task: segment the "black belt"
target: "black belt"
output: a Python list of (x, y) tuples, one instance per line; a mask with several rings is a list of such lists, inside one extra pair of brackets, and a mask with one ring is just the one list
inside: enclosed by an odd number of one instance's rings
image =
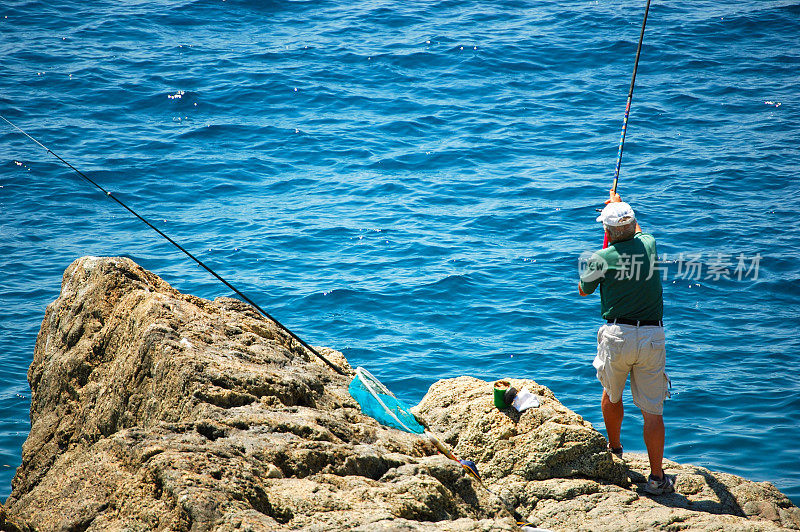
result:
[(634, 320), (622, 318), (616, 318), (614, 319), (608, 319), (606, 323), (613, 324), (622, 324), (636, 326), (663, 326), (663, 320)]

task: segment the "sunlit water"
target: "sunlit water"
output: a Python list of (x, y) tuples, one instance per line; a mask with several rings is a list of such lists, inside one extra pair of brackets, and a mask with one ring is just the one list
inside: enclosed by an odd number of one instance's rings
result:
[[(599, 318), (599, 299), (577, 297), (577, 256), (603, 242), (595, 217), (610, 184), (644, 2), (439, 1), (435, 2), (255, 1), (11, 2), (0, 7), (0, 112), (129, 203), (312, 344), (334, 347), (379, 377), (402, 398), (415, 404), (435, 380), (466, 374), (489, 380), (507, 376), (532, 378), (551, 388), (563, 402), (602, 429), (598, 384), (591, 364)], [(700, 0), (682, 4), (653, 2), (643, 49), (619, 190), (636, 208), (644, 229), (654, 233), (669, 264), (665, 289), (669, 371), (675, 388), (666, 408), (667, 457), (774, 483), (800, 503), (800, 339), (800, 233), (797, 228), (800, 40), (800, 7), (790, 2)], [(82, 255), (127, 255), (185, 292), (211, 298), (231, 292), (21, 134), (0, 123), (0, 309), (0, 497), (6, 497), (29, 428), (27, 371), (45, 306), (59, 294), (61, 273)], [(622, 433), (626, 450), (642, 451), (641, 424), (631, 407)]]

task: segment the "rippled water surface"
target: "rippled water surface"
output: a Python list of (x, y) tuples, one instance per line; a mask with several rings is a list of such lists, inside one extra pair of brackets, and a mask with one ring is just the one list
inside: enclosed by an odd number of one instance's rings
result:
[[(599, 299), (577, 297), (577, 255), (602, 243), (595, 212), (610, 185), (644, 2), (464, 1), (403, 2), (269, 1), (32, 2), (9, 0), (0, 9), (0, 112), (99, 182), (179, 241), (309, 342), (340, 349), (354, 365), (364, 365), (408, 402), (417, 402), (436, 379), (466, 374), (483, 378), (530, 377), (550, 387), (563, 402), (602, 429), (600, 390), (591, 364), (599, 318)], [(675, 388), (666, 408), (667, 457), (774, 483), (800, 504), (800, 266), (798, 215), (800, 5), (791, 1), (653, 2), (637, 81), (619, 192), (636, 207), (643, 228), (654, 233), (669, 264), (665, 289), (669, 371)], [(128, 255), (184, 291), (209, 298), (230, 294), (227, 289), (33, 143), (2, 122), (0, 129), (0, 497), (7, 497), (29, 427), (30, 391), (25, 377), (46, 305), (58, 296), (62, 270), (82, 255)], [(626, 449), (642, 451), (641, 422), (630, 407), (622, 434)]]

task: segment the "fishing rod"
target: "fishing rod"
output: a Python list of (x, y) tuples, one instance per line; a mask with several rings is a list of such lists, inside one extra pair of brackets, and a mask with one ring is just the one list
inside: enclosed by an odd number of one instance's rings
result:
[(632, 77), (628, 93), (621, 134), (615, 170), (615, 174), (612, 188), (612, 192), (616, 192), (619, 176), (628, 121), (634, 89), (639, 60), (641, 51), (650, 4), (650, 0), (647, 0), (636, 53)]
[(81, 177), (125, 209), (152, 229), (230, 289), (246, 302), (256, 309), (261, 315), (272, 321), (281, 329), (287, 333), (309, 351), (339, 374), (346, 375), (344, 371), (325, 357), (263, 309), (229, 282), (178, 243), (147, 220), (122, 201), (49, 148), (2, 115), (0, 118), (19, 132), (45, 150), (75, 172)]
[[(647, 0), (642, 24), (636, 53), (632, 77), (628, 93), (622, 128), (621, 132), (617, 158), (616, 162), (614, 178), (611, 191), (615, 194), (617, 189), (623, 152), (624, 144), (631, 105), (635, 84), (636, 77), (646, 24), (651, 0)], [(608, 246), (608, 236), (606, 235), (604, 241), (604, 248)]]

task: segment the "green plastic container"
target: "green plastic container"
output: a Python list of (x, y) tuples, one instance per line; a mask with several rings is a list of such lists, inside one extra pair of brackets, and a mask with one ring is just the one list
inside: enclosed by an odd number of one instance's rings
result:
[(509, 382), (505, 380), (499, 380), (494, 383), (494, 403), (495, 407), (502, 410), (503, 409), (508, 408), (509, 405), (506, 405), (504, 401), (504, 395), (507, 390), (511, 386)]

